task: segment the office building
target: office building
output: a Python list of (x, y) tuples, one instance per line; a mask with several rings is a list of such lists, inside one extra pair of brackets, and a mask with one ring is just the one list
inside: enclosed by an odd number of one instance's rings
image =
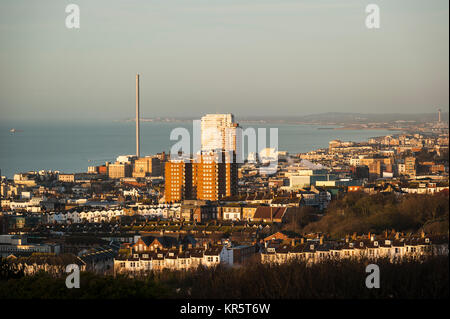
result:
[(405, 160), (405, 174), (411, 176), (416, 176), (416, 161), (415, 157), (406, 157)]
[(155, 156), (148, 156), (150, 157), (145, 157), (139, 158), (136, 160), (134, 162), (133, 177), (160, 176), (161, 176), (161, 162), (159, 158)]
[(111, 164), (108, 166), (108, 170), (109, 178), (116, 179), (118, 178), (131, 177), (132, 169), (131, 165), (127, 163), (121, 163), (115, 162), (117, 163)]

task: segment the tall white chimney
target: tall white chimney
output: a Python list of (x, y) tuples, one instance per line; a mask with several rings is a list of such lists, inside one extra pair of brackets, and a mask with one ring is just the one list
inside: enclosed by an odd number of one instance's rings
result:
[(140, 129), (139, 106), (140, 99), (139, 96), (139, 74), (136, 74), (136, 155), (139, 159), (140, 155)]

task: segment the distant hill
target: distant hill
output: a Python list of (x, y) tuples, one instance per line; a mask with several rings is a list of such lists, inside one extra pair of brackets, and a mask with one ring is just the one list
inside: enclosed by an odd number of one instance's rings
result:
[[(404, 113), (375, 114), (363, 113), (328, 112), (327, 113), (323, 113), (298, 116), (239, 116), (239, 114), (235, 114), (238, 123), (297, 123), (320, 124), (335, 124), (339, 125), (354, 124), (381, 123), (392, 123), (400, 121), (421, 123), (426, 122), (433, 122), (437, 121), (437, 112), (433, 113), (415, 113), (410, 114)], [(141, 118), (141, 122), (189, 122), (195, 119), (200, 119), (203, 114), (199, 114), (198, 116), (182, 117), (169, 117)], [(442, 121), (448, 122), (449, 113), (447, 112), (441, 114)], [(124, 121), (134, 121), (134, 119), (132, 118)]]
[[(330, 124), (328, 123), (345, 124), (386, 123), (392, 123), (397, 121), (426, 122), (432, 122), (437, 121), (437, 113), (406, 114), (402, 113), (378, 114), (356, 113), (327, 112), (329, 113), (324, 113), (299, 116), (289, 116), (282, 117), (278, 116), (268, 117), (262, 117), (258, 118), (254, 117), (239, 117), (239, 120), (244, 122), (247, 121), (251, 122), (254, 121), (280, 122), (297, 123), (307, 123)], [(448, 121), (449, 112), (440, 114), (443, 121)]]

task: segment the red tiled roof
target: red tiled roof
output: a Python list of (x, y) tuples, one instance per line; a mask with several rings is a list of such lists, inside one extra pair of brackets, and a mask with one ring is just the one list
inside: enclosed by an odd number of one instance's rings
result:
[(272, 214), (272, 218), (275, 219), (281, 219), (284, 215), (286, 211), (286, 207), (275, 207), (261, 206), (256, 209), (253, 219), (254, 218), (264, 219), (268, 220), (271, 219), (271, 212)]

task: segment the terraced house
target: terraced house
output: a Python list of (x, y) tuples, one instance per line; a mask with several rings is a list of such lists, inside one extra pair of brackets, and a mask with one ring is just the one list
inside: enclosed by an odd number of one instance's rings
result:
[(371, 259), (384, 258), (388, 258), (393, 262), (405, 258), (419, 259), (432, 255), (444, 255), (448, 256), (448, 237), (438, 237), (426, 236), (423, 234), (419, 237), (401, 237), (397, 234), (394, 238), (386, 237), (378, 239), (373, 235), (366, 239), (348, 239), (344, 242), (324, 242), (322, 237), (317, 241), (309, 240), (305, 242), (302, 238), (299, 244), (294, 240), (289, 243), (279, 239), (274, 239), (266, 242), (264, 248), (261, 253), (261, 262), (266, 263), (283, 263), (294, 259), (312, 263), (328, 260), (336, 260), (348, 258), (353, 258), (357, 259), (366, 258)]
[(74, 264), (78, 266), (81, 272), (86, 270), (86, 263), (79, 257), (72, 254), (61, 254), (57, 255), (53, 253), (34, 253), (27, 257), (18, 257), (11, 255), (7, 258), (7, 262), (12, 265), (13, 269), (18, 270), (23, 270), (25, 275), (32, 275), (40, 271), (44, 271), (52, 275), (59, 276), (66, 274), (65, 270), (66, 270), (67, 265)]
[(206, 243), (202, 246), (197, 244), (193, 239), (186, 236), (182, 239), (166, 236), (159, 237), (149, 236), (138, 239), (136, 243), (128, 246), (120, 251), (118, 256), (114, 260), (114, 273), (143, 273), (151, 271), (160, 271), (164, 269), (179, 270), (183, 270), (194, 269), (201, 265), (208, 267), (214, 266), (221, 263), (221, 253), (224, 248), (220, 245), (213, 245)]

